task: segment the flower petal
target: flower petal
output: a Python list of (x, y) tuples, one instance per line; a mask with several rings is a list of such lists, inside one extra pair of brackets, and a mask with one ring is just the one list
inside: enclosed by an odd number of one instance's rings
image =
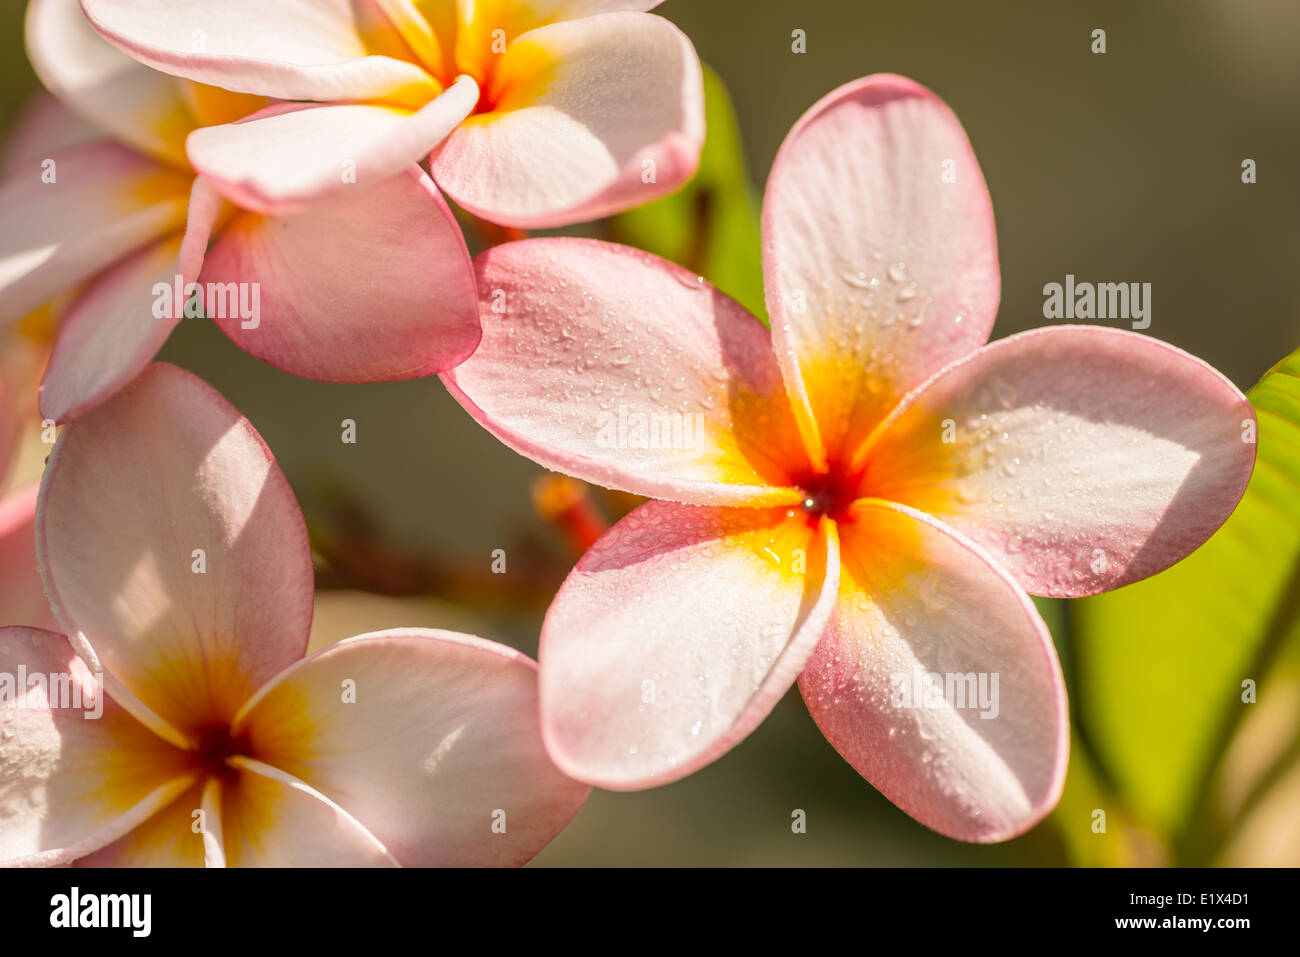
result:
[(63, 864), (115, 840), (181, 792), (189, 782), (185, 754), (154, 735), (105, 693), (63, 635), (20, 627), (0, 627), (0, 766), (5, 770), (0, 785), (0, 861), (12, 864)]
[(202, 836), (204, 852), (204, 867), (209, 868), (226, 868), (225, 837), (225, 822), (223, 818), (222, 797), (225, 783), (214, 776), (207, 779), (204, 783), (201, 798), (201, 808), (203, 825), (199, 830)]
[(365, 635), (338, 643), (292, 666), (261, 691), (239, 717), (236, 727), (248, 731), (251, 753), (296, 778), (350, 813), (405, 866), (474, 866), (522, 864), (536, 854), (574, 816), (588, 789), (562, 776), (548, 760), (538, 731), (535, 664), (512, 649), (470, 636), (420, 629), (404, 629)]
[(718, 509), (651, 501), (630, 514), (588, 550), (558, 592), (544, 623), (541, 642), (541, 706), (543, 733), (551, 756), (565, 773), (608, 789), (634, 789), (675, 781), (718, 758), (752, 731), (792, 685), (820, 637), (834, 603), (840, 573), (834, 524), (811, 525), (802, 511), (783, 509)]
[(275, 768), (255, 760), (239, 757), (231, 759), (237, 775), (222, 788), (221, 809), (222, 841), (227, 867), (391, 867), (399, 864), (381, 843), (347, 812), (312, 788)]
[(453, 76), (458, 72), (483, 75), (490, 71), (489, 61), (499, 48), (494, 31), (500, 30), (508, 42), (530, 30), (548, 23), (617, 10), (649, 10), (662, 0), (474, 0), (468, 3), (456, 0), (376, 0), (380, 7), (432, 75), (439, 77)]
[(43, 85), (85, 120), (123, 142), (170, 164), (185, 166), (184, 139), (193, 126), (193, 118), (174, 80), (131, 59), (101, 38), (86, 20), (78, 0), (33, 0), (28, 4), (25, 27), (27, 53)]
[(460, 0), (375, 0), (377, 6), (410, 48), (414, 57), (432, 76), (446, 80), (458, 74), (454, 53), (457, 30), (458, 7), (462, 5)]
[(768, 331), (736, 302), (677, 266), (630, 248), (577, 239), (537, 239), (497, 246), (476, 258), (484, 331), (481, 345), (467, 361), (443, 377), (448, 389), (479, 423), (512, 448), (547, 467), (597, 483), (655, 497), (705, 504), (796, 503), (803, 496), (789, 485), (807, 465), (771, 351)]
[(594, 219), (650, 201), (675, 190), (695, 173), (704, 137), (703, 89), (700, 64), (690, 41), (667, 19), (639, 13), (611, 13), (542, 27), (510, 42), (484, 92), (492, 110), (476, 114), (456, 129), (432, 157), (431, 170), (440, 187), (460, 205), (489, 221), (522, 228), (554, 227)]
[[(172, 307), (174, 280), (184, 272), (179, 259), (183, 237), (178, 233), (131, 255), (101, 272), (68, 311), (60, 326), (57, 339), (40, 387), (40, 414), (59, 423), (85, 413), (136, 375), (148, 364), (176, 324), (180, 314)], [(170, 298), (161, 305), (155, 286), (166, 286)]]
[(35, 513), (39, 484), (32, 484), (25, 489), (11, 493), (0, 500), (0, 621), (53, 631), (57, 626), (45, 597), (37, 565), (35, 546)]
[(255, 689), (304, 653), (311, 617), (313, 571), (303, 519), (286, 480), (252, 425), (211, 388), (187, 372), (165, 364), (153, 364), (109, 401), (63, 430), (47, 465), (38, 512), (37, 546), (50, 603), (79, 653), (115, 676), (127, 690), (184, 735), (230, 720)]
[(866, 451), (865, 493), (927, 510), (989, 549), (1030, 593), (1067, 597), (1098, 593), (1152, 575), (1191, 553), (1224, 522), (1243, 494), (1255, 461), (1254, 413), (1248, 401), (1226, 378), (1205, 363), (1159, 340), (1123, 330), (1061, 326), (1030, 331), (994, 343), (938, 375), (900, 410)]
[[(244, 119), (269, 106), (271, 102), (268, 97), (232, 92), (221, 88), (173, 77), (169, 79), (178, 88), (180, 95), (192, 117), (192, 127), (196, 128), (235, 122)], [(183, 151), (182, 162), (188, 166), (188, 154)]]
[(376, 5), (368, 0), (278, 0), (274, 4), (255, 0), (176, 0), (162, 5), (153, 0), (81, 0), (87, 17), (102, 36), (138, 61), (159, 70), (237, 92), (257, 94), (289, 100), (359, 100), (377, 98), (426, 99), (439, 91), (437, 83), (411, 61), (413, 54)]
[[(470, 57), (479, 51), (491, 52), (493, 31), (498, 29), (504, 32), (506, 41), (510, 42), (531, 30), (553, 23), (584, 18), (611, 12), (645, 12), (659, 5), (663, 0), (475, 0), (471, 3), (458, 2), (445, 4), (455, 7), (457, 12), (456, 36), (458, 60), (468, 69)], [(422, 6), (430, 6), (430, 0), (418, 0)]]
[(278, 103), (238, 122), (196, 130), (188, 139), (188, 154), (193, 165), (232, 201), (247, 209), (268, 214), (295, 210), (333, 193), (355, 192), (398, 173), (422, 158), (472, 110), (478, 94), (473, 80), (465, 76), (417, 112), (391, 107), (362, 104), (323, 106)]
[(952, 838), (982, 842), (1002, 841), (1030, 829), (1057, 803), (1064, 782), (1069, 740), (1065, 689), (1051, 637), (1030, 600), (990, 558), (928, 516), (888, 503), (865, 501), (856, 504), (852, 521), (841, 526), (843, 561), (840, 596), (831, 622), (798, 683), (816, 723), (844, 758), (893, 802), (922, 823)]
[(0, 151), (0, 175), (7, 179), (29, 175), (39, 176), (42, 161), (57, 152), (95, 140), (103, 140), (103, 133), (70, 111), (54, 96), (43, 90), (38, 90), (30, 96), (7, 131), (3, 147)]
[(205, 259), (201, 277), (205, 290), (226, 290), (206, 313), (245, 351), (295, 375), (335, 382), (375, 382), (426, 376), (452, 368), (472, 353), (481, 336), (475, 275), (459, 226), (431, 180), (418, 166), (414, 166), (362, 192), (345, 193), (298, 213), (271, 218), (245, 212), (227, 223)]
[[(181, 867), (200, 868), (205, 867), (205, 846), (208, 842), (207, 830), (198, 828), (199, 819), (194, 812), (203, 810), (205, 782), (197, 781), (160, 809), (112, 843), (75, 861), (75, 867), (114, 868), (177, 868)], [(204, 828), (208, 825), (205, 813)]]
[(815, 104), (790, 132), (775, 161), (766, 189), (763, 214), (765, 282), (776, 352), (799, 411), (810, 410), (803, 423), (811, 437), (815, 433), (833, 465), (910, 390), (940, 368), (983, 344), (993, 326), (1000, 286), (992, 208), (983, 177), (962, 127), (947, 106), (926, 89), (900, 76), (875, 75), (844, 85)]
[(0, 233), (0, 322), (16, 320), (138, 247), (181, 226), (192, 178), (114, 143), (101, 140), (51, 155), (43, 168), (34, 168), (0, 185), (0, 221), (25, 224), (23, 229), (8, 229)]

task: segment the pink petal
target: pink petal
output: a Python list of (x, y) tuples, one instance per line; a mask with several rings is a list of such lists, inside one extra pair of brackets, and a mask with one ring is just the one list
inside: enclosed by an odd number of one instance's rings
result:
[(183, 221), (191, 178), (112, 142), (100, 141), (50, 155), (55, 182), (42, 182), (43, 169), (35, 166), (0, 185), (0, 222), (25, 224), (23, 229), (8, 229), (0, 233), (0, 322), (18, 319), (85, 279), (123, 255), (179, 227)]
[(472, 636), (420, 629), (401, 629), (348, 639), (292, 666), (255, 696), (235, 725), (248, 731), (252, 752), (308, 785), (352, 815), (404, 866), (470, 866), (522, 864), (536, 854), (575, 815), (588, 789), (562, 776), (547, 759), (538, 728), (535, 665), (514, 650)]
[(269, 219), (249, 212), (228, 222), (204, 261), (201, 279), (207, 289), (238, 282), (250, 308), (255, 289), (258, 308), (226, 309), (208, 313), (227, 335), (245, 351), (295, 375), (335, 382), (372, 382), (420, 377), (452, 368), (473, 351), (481, 336), (474, 270), (457, 223), (428, 176), (415, 165), (364, 191), (346, 192), (299, 213)]
[(778, 357), (799, 409), (810, 408), (809, 436), (815, 429), (831, 463), (843, 458), (906, 392), (943, 366), (973, 350), (987, 340), (997, 308), (1000, 286), (992, 208), (984, 180), (964, 131), (951, 111), (929, 91), (902, 77), (877, 74), (843, 86), (814, 105), (790, 132), (776, 159), (766, 189), (763, 216), (766, 291)]
[(0, 621), (48, 630), (58, 628), (46, 599), (37, 567), (35, 547), (35, 513), (39, 484), (33, 484), (24, 489), (10, 493), (0, 500)]
[[(108, 267), (71, 306), (60, 321), (58, 335), (40, 387), (41, 414), (60, 423), (85, 413), (133, 378), (150, 362), (181, 316), (187, 284), (197, 278), (211, 230), (221, 212), (221, 199), (200, 179), (194, 180), (186, 230)], [(147, 312), (140, 308), (145, 302), (152, 304)], [(169, 291), (160, 295), (162, 285)]]
[(624, 247), (578, 239), (539, 239), (497, 246), (476, 258), (484, 329), (482, 343), (471, 358), (443, 378), (450, 391), (481, 424), (510, 447), (549, 468), (644, 495), (705, 504), (798, 502), (803, 495), (789, 486), (806, 464), (765, 328), (740, 305), (691, 274), (656, 257)]
[(246, 758), (235, 758), (236, 777), (224, 786), (220, 804), (223, 848), (227, 867), (391, 867), (399, 864), (370, 832), (339, 806), (300, 781), (271, 766)]
[(238, 122), (196, 130), (188, 139), (188, 155), (195, 168), (233, 201), (247, 209), (269, 214), (292, 211), (330, 194), (355, 193), (423, 159), (473, 108), (479, 94), (473, 79), (463, 77), (415, 113), (390, 107), (361, 104), (322, 106), (278, 103)]
[(720, 509), (651, 502), (634, 511), (589, 549), (558, 592), (543, 626), (540, 658), (543, 733), (551, 756), (563, 772), (608, 789), (634, 789), (675, 781), (717, 759), (756, 727), (791, 686), (821, 636), (833, 606), (839, 578), (838, 546), (833, 523), (812, 526), (801, 511), (782, 509)]
[(194, 122), (174, 80), (131, 59), (101, 38), (88, 23), (77, 0), (32, 0), (27, 7), (26, 44), (29, 58), (43, 85), (85, 120), (128, 145), (178, 166), (185, 166), (184, 139)]
[[(171, 290), (184, 271), (179, 260), (182, 237), (179, 233), (138, 251), (103, 271), (69, 309), (59, 328), (58, 336), (40, 387), (40, 409), (43, 416), (62, 423), (93, 408), (140, 372), (151, 360), (181, 316), (171, 304), (174, 295), (161, 305), (155, 288), (159, 283)], [(190, 270), (181, 288), (197, 274)]]
[[(860, 502), (851, 522), (841, 526), (843, 561), (840, 595), (832, 621), (798, 682), (812, 716), (840, 754), (888, 798), (921, 823), (960, 841), (1002, 841), (1030, 829), (1057, 803), (1064, 782), (1069, 738), (1065, 689), (1050, 635), (1027, 596), (985, 553), (926, 515), (886, 503)], [(925, 692), (927, 679), (936, 683), (933, 697)]]
[(183, 734), (230, 720), (254, 689), (304, 653), (311, 617), (313, 570), (305, 528), (291, 489), (252, 425), (211, 388), (184, 370), (155, 363), (106, 403), (64, 429), (47, 464), (37, 519), (37, 544), (47, 593), (58, 617), (80, 654), (117, 678), (127, 690)]
[(104, 137), (102, 132), (81, 119), (62, 105), (58, 99), (43, 90), (39, 90), (30, 96), (7, 131), (3, 148), (0, 152), (0, 175), (7, 179), (24, 177), (30, 174), (39, 177), (42, 160), (55, 153)]
[(459, 127), (433, 156), (431, 170), (440, 187), (461, 206), (490, 221), (523, 228), (554, 227), (593, 219), (648, 202), (675, 190), (695, 173), (704, 137), (702, 77), (698, 58), (689, 40), (669, 20), (638, 13), (613, 13), (542, 27), (512, 42), (501, 56), (488, 97), (493, 111), (476, 115)]
[(437, 92), (437, 82), (412, 62), (409, 48), (375, 3), (364, 0), (223, 0), (172, 0), (164, 5), (152, 0), (81, 0), (87, 17), (102, 36), (138, 61), (162, 71), (230, 90), (292, 100), (358, 100), (395, 96), (428, 98)]
[(4, 767), (4, 786), (0, 790), (0, 861), (10, 864), (63, 864), (118, 839), (181, 792), (188, 783), (184, 754), (151, 733), (107, 695), (62, 635), (20, 627), (0, 627), (0, 675), (12, 683), (0, 708), (0, 767)]
[[(1225, 521), (1244, 492), (1255, 458), (1253, 409), (1237, 388), (1209, 365), (1159, 340), (1123, 330), (1062, 326), (1035, 330), (998, 341), (941, 373), (914, 397), (868, 451), (864, 492), (931, 512), (984, 546), (1032, 593), (1066, 597), (1098, 593), (1152, 575), (1191, 553)], [(951, 442), (943, 441), (944, 422), (952, 423)]]

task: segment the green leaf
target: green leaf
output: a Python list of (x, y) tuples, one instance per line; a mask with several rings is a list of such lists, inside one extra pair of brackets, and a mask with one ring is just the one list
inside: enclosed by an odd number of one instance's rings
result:
[[(1072, 714), (1073, 728), (1066, 782), (1061, 798), (1049, 818), (1067, 860), (1072, 866), (1095, 867), (1155, 866), (1165, 862), (1167, 855), (1159, 843), (1141, 829), (1131, 812), (1102, 777), (1088, 742), (1078, 734), (1076, 715)], [(1067, 688), (1074, 689), (1077, 685), (1073, 656), (1072, 617), (1066, 600), (1034, 596), (1033, 601), (1051, 633), (1059, 655)], [(1077, 699), (1071, 690), (1071, 708), (1077, 707)]]
[(608, 225), (610, 240), (643, 249), (687, 267), (742, 303), (762, 319), (766, 316), (764, 309), (760, 232), (757, 194), (750, 180), (732, 102), (721, 79), (707, 65), (704, 70), (707, 134), (698, 173), (685, 187), (668, 197), (611, 218)]
[(1072, 603), (1078, 706), (1084, 732), (1125, 800), (1148, 822), (1183, 843), (1205, 847), (1207, 836), (1190, 833), (1204, 826), (1211, 782), (1224, 749), (1250, 706), (1242, 700), (1243, 680), (1261, 682), (1280, 648), (1296, 634), (1300, 612), (1300, 350), (1271, 369), (1248, 395), (1258, 414), (1258, 463), (1241, 504), (1220, 530), (1197, 552), (1163, 573), (1117, 591)]
[(1110, 867), (1159, 866), (1167, 863), (1167, 855), (1160, 843), (1142, 829), (1129, 810), (1104, 782), (1087, 745), (1076, 732), (1072, 737), (1066, 784), (1059, 802), (1049, 819), (1061, 841), (1069, 863), (1078, 867)]

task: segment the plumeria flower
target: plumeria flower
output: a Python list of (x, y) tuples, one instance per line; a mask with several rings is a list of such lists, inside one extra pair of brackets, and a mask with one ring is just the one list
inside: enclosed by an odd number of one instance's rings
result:
[(468, 411), (503, 442), (549, 468), (653, 498), (600, 538), (570, 574), (545, 618), (540, 655), (543, 734), (556, 765), (581, 780), (617, 790), (672, 782), (714, 760), (746, 736), (796, 681), (814, 718), (836, 750), (893, 802), (927, 826), (959, 839), (994, 842), (1026, 831), (1058, 801), (1069, 751), (1066, 697), (1052, 640), (1028, 595), (1085, 596), (1144, 578), (1178, 561), (1205, 540), (1234, 509), (1253, 467), (1253, 412), (1240, 391), (1208, 365), (1160, 341), (1127, 331), (1074, 325), (1039, 329), (986, 344), (1000, 299), (991, 198), (963, 130), (945, 104), (909, 80), (880, 74), (841, 87), (813, 107), (792, 130), (778, 155), (763, 200), (764, 264), (772, 330), (696, 276), (639, 251), (577, 239), (538, 239), (493, 248), (477, 259), (481, 300), (507, 303), (505, 315), (485, 307), (481, 348), (443, 380)]
[(674, 191), (695, 172), (704, 134), (701, 66), (688, 39), (666, 19), (647, 14), (660, 0), (221, 0), (82, 0), (89, 18), (103, 36), (137, 59), (157, 69), (234, 91), (319, 104), (280, 106), (245, 121), (202, 130), (191, 136), (187, 148), (194, 166), (234, 201), (264, 211), (283, 210), (341, 189), (339, 168), (350, 169), (359, 183), (385, 177), (430, 154), (431, 172), (442, 191), (481, 219), (518, 228), (551, 227), (595, 219)]
[[(92, 408), (145, 367), (182, 315), (188, 283), (201, 282), (205, 314), (246, 351), (294, 374), (333, 381), (377, 381), (426, 375), (449, 368), (473, 350), (479, 336), (472, 271), (460, 229), (427, 174), (410, 162), (363, 190), (358, 186), (288, 215), (269, 215), (230, 205), (207, 181), (197, 179), (185, 153), (185, 138), (197, 127), (230, 121), (261, 109), (267, 101), (159, 74), (121, 54), (93, 32), (75, 0), (32, 0), (25, 21), (28, 54), (41, 80), (66, 108), (35, 116), (23, 137), (24, 163), (12, 163), (0, 189), (0, 214), (5, 222), (25, 224), (0, 236), (0, 322), (14, 322), (72, 290), (71, 302), (59, 310), (57, 339), (41, 385), (41, 414), (62, 423)], [(66, 112), (99, 130), (92, 140), (69, 134)]]
[(37, 509), (36, 536), (45, 589), (66, 636), (22, 627), (0, 628), (0, 675), (57, 676), (0, 709), (0, 860), (21, 864), (158, 865), (506, 865), (526, 862), (565, 825), (585, 799), (587, 788), (560, 775), (546, 756), (538, 727), (535, 664), (511, 649), (472, 636), (424, 629), (389, 630), (349, 639), (304, 658), (312, 613), (313, 567), (305, 526), (287, 481), (251, 424), (204, 382), (170, 365), (153, 364), (109, 401), (62, 431), (46, 470)]

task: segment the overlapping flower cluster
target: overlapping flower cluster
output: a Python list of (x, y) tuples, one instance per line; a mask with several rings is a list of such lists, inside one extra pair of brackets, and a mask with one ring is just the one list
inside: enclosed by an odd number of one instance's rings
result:
[[(39, 485), (0, 505), (0, 672), (55, 676), (0, 715), (0, 860), (32, 864), (514, 864), (526, 862), (576, 814), (591, 785), (629, 790), (673, 781), (716, 759), (748, 734), (796, 682), (825, 736), (862, 775), (914, 818), (956, 839), (995, 842), (1030, 829), (1059, 799), (1070, 741), (1064, 687), (1051, 638), (1028, 595), (1089, 595), (1154, 574), (1196, 549), (1232, 512), (1254, 465), (1253, 412), (1241, 392), (1208, 365), (1148, 336), (1097, 327), (1055, 326), (988, 343), (1001, 291), (990, 197), (964, 131), (941, 100), (903, 77), (875, 75), (834, 90), (792, 128), (769, 176), (762, 217), (770, 328), (701, 278), (638, 250), (577, 238), (518, 239), (471, 258), (445, 195), (465, 216), (517, 232), (596, 219), (670, 193), (694, 174), (704, 136), (700, 65), (689, 41), (645, 0), (183, 0), (31, 0), (26, 24), (29, 56), (48, 92), (11, 137), (0, 185), (0, 319), (10, 323), (0, 357), (0, 454), (24, 427), (64, 425)], [(251, 423), (194, 375), (151, 359), (185, 314), (209, 317), (240, 347), (292, 374), (342, 383), (439, 375), (472, 417), (509, 447), (556, 471), (651, 498), (592, 545), (557, 594), (543, 626), (539, 667), (510, 649), (470, 636), (417, 628), (366, 634), (304, 657), (313, 604), (312, 554), (293, 493)], [(940, 694), (898, 695), (900, 675), (991, 675), (1000, 700), (979, 712)], [(656, 426), (657, 441), (610, 440), (611, 411)]]

